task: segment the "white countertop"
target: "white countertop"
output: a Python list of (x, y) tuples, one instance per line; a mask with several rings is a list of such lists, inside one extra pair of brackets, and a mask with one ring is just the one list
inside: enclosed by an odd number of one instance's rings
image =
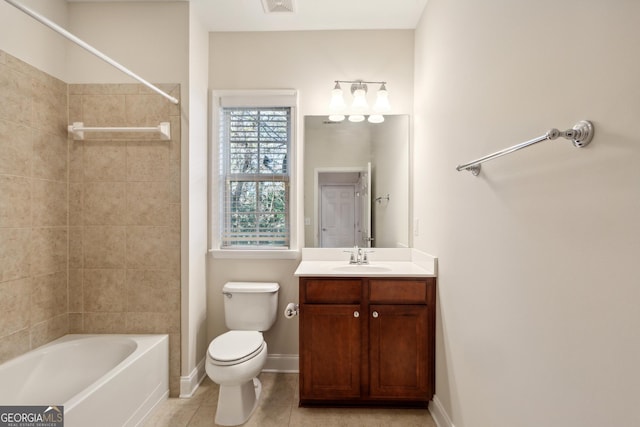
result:
[(302, 255), (302, 260), (294, 274), (299, 277), (318, 277), (322, 276), (329, 277), (437, 277), (437, 258), (414, 249), (400, 248), (375, 248), (368, 254), (369, 264), (349, 264), (349, 253), (345, 253), (349, 248), (330, 249), (326, 248), (304, 248)]

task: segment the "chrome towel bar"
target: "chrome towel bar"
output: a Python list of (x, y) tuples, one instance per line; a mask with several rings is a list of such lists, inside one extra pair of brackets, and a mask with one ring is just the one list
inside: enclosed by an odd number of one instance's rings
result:
[(552, 140), (561, 137), (572, 140), (575, 147), (580, 148), (587, 146), (592, 141), (594, 130), (591, 122), (583, 120), (578, 122), (573, 128), (565, 131), (560, 131), (554, 128), (549, 130), (546, 134), (530, 140), (496, 152), (462, 165), (458, 165), (456, 168), (457, 171), (468, 170), (475, 176), (479, 175), (481, 168), (481, 164), (485, 162), (511, 153), (546, 140)]
[(150, 127), (85, 127), (83, 122), (74, 122), (73, 124), (68, 126), (68, 132), (72, 134), (75, 140), (84, 140), (85, 138), (84, 132), (120, 132), (153, 133), (160, 133), (160, 139), (166, 141), (171, 139), (170, 122), (161, 122), (158, 126)]

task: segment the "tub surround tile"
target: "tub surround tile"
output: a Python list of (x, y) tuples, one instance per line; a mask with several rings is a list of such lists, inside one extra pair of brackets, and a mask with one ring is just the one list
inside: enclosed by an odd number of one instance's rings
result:
[(26, 328), (12, 334), (0, 337), (0, 363), (1, 363), (25, 353), (31, 349), (31, 342), (30, 329)]
[(126, 333), (139, 334), (154, 334), (159, 333), (180, 334), (180, 311), (168, 313), (146, 312), (129, 312), (125, 313), (126, 323)]
[(84, 141), (77, 141), (70, 137), (68, 139), (69, 163), (69, 183), (80, 183), (84, 181)]
[(69, 226), (79, 226), (84, 225), (83, 204), (84, 206), (84, 184), (76, 182), (69, 182)]
[(169, 159), (170, 152), (169, 147), (169, 141), (128, 141), (126, 149), (127, 151), (127, 174), (126, 176), (128, 181), (168, 181), (171, 177)]
[(126, 311), (157, 312), (171, 312), (180, 310), (180, 279), (176, 272), (164, 270), (127, 270), (126, 275)]
[(91, 312), (85, 312), (83, 315), (83, 319), (84, 333), (124, 333), (126, 324), (125, 319), (121, 312), (113, 313)]
[(67, 182), (68, 166), (68, 142), (66, 134), (54, 134), (41, 130), (35, 130), (33, 140), (33, 177), (43, 179)]
[(88, 312), (120, 312), (124, 311), (125, 303), (125, 269), (84, 269), (83, 280), (83, 302), (84, 310)]
[(63, 271), (39, 276), (34, 276), (32, 280), (31, 295), (31, 324), (33, 325), (50, 319), (68, 312), (67, 275), (67, 271)]
[(31, 349), (41, 346), (48, 343), (69, 333), (69, 328), (68, 313), (64, 313), (60, 315), (32, 326), (31, 331)]
[(83, 227), (74, 226), (69, 228), (69, 248), (68, 252), (69, 260), (69, 268), (74, 269), (80, 269), (84, 267), (83, 246)]
[(127, 268), (136, 269), (169, 269), (174, 270), (179, 268), (179, 253), (174, 249), (180, 247), (179, 233), (176, 233), (172, 227), (153, 227), (131, 226), (127, 228)]
[(126, 192), (127, 204), (126, 208), (127, 214), (127, 224), (132, 225), (152, 225), (165, 226), (170, 224), (169, 194), (170, 186), (166, 180), (159, 182), (131, 182), (127, 183)]
[(0, 175), (0, 198), (3, 202), (0, 206), (0, 227), (26, 227), (31, 225), (31, 184), (29, 178), (5, 175)]
[(68, 290), (68, 305), (70, 313), (82, 313), (84, 310), (84, 302), (83, 279), (83, 269), (69, 269)]
[(52, 130), (56, 131), (60, 135), (66, 135), (65, 131), (67, 124), (67, 93), (66, 84), (50, 76), (40, 74), (39, 77), (32, 80), (33, 90), (32, 122), (33, 126), (39, 129)]
[(123, 182), (89, 182), (84, 184), (83, 205), (84, 225), (125, 225), (126, 203), (126, 184)]
[(84, 227), (83, 232), (83, 267), (95, 269), (102, 268), (123, 268), (125, 265), (125, 252), (126, 236), (125, 227), (109, 226), (95, 226), (91, 227)]
[(0, 228), (0, 282), (28, 277), (30, 274), (30, 256), (31, 228)]
[(121, 142), (87, 140), (82, 143), (83, 147), (83, 179), (85, 182), (96, 181), (125, 181), (126, 177), (127, 165), (126, 160), (127, 152), (126, 145)]
[(33, 153), (33, 146), (34, 132), (29, 128), (25, 126), (2, 119), (0, 119), (0, 154), (0, 174), (16, 175), (26, 177), (30, 176), (31, 172), (31, 164)]
[(31, 113), (33, 105), (33, 92), (31, 80), (27, 75), (15, 69), (15, 62), (4, 65), (0, 65), (0, 118), (8, 120), (17, 123), (27, 125), (31, 123)]
[(97, 95), (89, 94), (85, 94), (82, 98), (82, 111), (83, 113), (82, 120), (86, 126), (126, 126), (125, 99), (125, 95), (119, 94), (103, 94)]
[(83, 314), (79, 313), (69, 312), (69, 332), (67, 333), (74, 334), (80, 334), (84, 333), (83, 318)]
[(160, 122), (165, 121), (169, 114), (169, 107), (170, 103), (163, 97), (158, 94), (154, 93), (152, 94), (146, 94), (126, 95), (125, 101), (126, 107), (126, 116), (127, 126), (157, 126)]
[(68, 233), (67, 227), (48, 227), (46, 228), (33, 228), (32, 232), (31, 247), (31, 274), (35, 276), (62, 271), (66, 271), (68, 255), (67, 245)]
[(68, 201), (67, 192), (68, 190), (66, 182), (58, 181), (51, 181), (39, 179), (32, 179), (32, 225), (37, 227), (50, 226), (67, 226)]
[(0, 317), (0, 337), (9, 335), (26, 328), (30, 326), (30, 308), (31, 280), (28, 278), (0, 283), (0, 313), (3, 313)]

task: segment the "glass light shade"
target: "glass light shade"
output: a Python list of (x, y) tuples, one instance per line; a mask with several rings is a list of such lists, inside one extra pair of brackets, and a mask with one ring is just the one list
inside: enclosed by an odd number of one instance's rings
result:
[(366, 91), (363, 89), (356, 89), (353, 93), (353, 102), (351, 108), (356, 112), (362, 112), (366, 111), (369, 107), (366, 98)]
[(368, 118), (368, 122), (373, 123), (380, 123), (384, 122), (384, 118), (383, 115), (377, 114), (371, 114)]
[(345, 118), (346, 117), (342, 114), (333, 114), (329, 115), (329, 121), (339, 122), (344, 120)]
[(341, 112), (346, 109), (346, 104), (343, 96), (343, 92), (338, 83), (332, 91), (331, 99), (329, 105), (329, 109), (332, 114)]
[(377, 92), (376, 100), (373, 107), (373, 111), (380, 113), (388, 113), (391, 109), (388, 97), (388, 93), (384, 85)]
[(353, 114), (349, 116), (348, 120), (351, 122), (360, 122), (364, 121), (365, 118), (364, 115), (358, 114)]

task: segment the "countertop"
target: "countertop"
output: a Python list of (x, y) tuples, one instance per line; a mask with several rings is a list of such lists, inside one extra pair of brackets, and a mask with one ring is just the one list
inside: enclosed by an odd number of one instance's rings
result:
[(349, 253), (345, 253), (349, 248), (330, 249), (310, 248), (303, 250), (303, 257), (294, 274), (299, 277), (437, 277), (437, 258), (414, 249), (400, 248), (367, 249), (370, 263), (361, 265), (355, 264), (349, 264)]

